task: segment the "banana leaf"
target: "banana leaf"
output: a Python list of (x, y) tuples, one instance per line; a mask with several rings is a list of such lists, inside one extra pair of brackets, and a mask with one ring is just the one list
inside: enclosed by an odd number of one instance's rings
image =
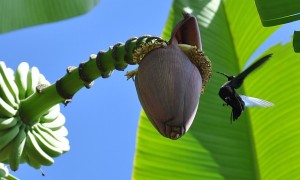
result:
[(300, 52), (300, 31), (295, 31), (293, 37), (293, 43), (294, 51), (298, 53)]
[(253, 0), (244, 0), (241, 4), (231, 0), (224, 1), (218, 0), (194, 0), (178, 1), (174, 0), (163, 35), (168, 40), (173, 27), (181, 18), (182, 11), (188, 11), (198, 18), (204, 52), (211, 59), (213, 68), (213, 76), (200, 100), (196, 117), (190, 130), (180, 139), (175, 141), (162, 137), (150, 123), (142, 110), (138, 129), (136, 151), (132, 175), (133, 179), (241, 179), (299, 179), (300, 157), (300, 113), (299, 109), (300, 91), (299, 87), (300, 81), (300, 55), (295, 54), (291, 43), (275, 45), (262, 54), (273, 53), (273, 57), (265, 64), (247, 77), (238, 93), (267, 100), (276, 104), (271, 108), (253, 108), (246, 109), (240, 118), (234, 123), (230, 123), (231, 108), (222, 106), (222, 101), (218, 95), (219, 87), (228, 80), (215, 72), (220, 72), (235, 75), (241, 72), (248, 60), (258, 48), (279, 26), (267, 28), (262, 26)]
[(3, 33), (19, 29), (30, 26), (46, 23), (57, 21), (69, 18), (83, 14), (91, 10), (100, 0), (62, 0), (49, 0), (45, 1), (37, 0), (28, 0), (24, 1), (16, 0), (0, 0), (0, 33)]
[[(293, 0), (272, 0), (268, 1), (264, 0), (255, 0), (258, 12), (260, 16), (261, 21), (264, 26), (273, 26), (287, 23), (299, 20), (300, 18), (300, 3), (297, 3)], [(299, 52), (299, 39), (296, 37), (300, 35), (296, 33), (294, 33), (294, 37), (293, 41), (294, 45), (294, 50), (295, 52)]]
[(295, 0), (255, 0), (256, 6), (262, 22), (264, 26), (272, 26), (287, 23), (298, 20), (300, 19), (300, 3), (296, 3)]

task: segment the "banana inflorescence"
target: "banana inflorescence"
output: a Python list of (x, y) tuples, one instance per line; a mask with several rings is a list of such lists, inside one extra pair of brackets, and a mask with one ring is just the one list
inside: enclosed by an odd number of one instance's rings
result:
[[(20, 163), (26, 163), (38, 170), (41, 166), (48, 166), (54, 163), (54, 158), (70, 150), (69, 141), (66, 137), (68, 132), (64, 125), (66, 120), (64, 116), (60, 111), (60, 105), (54, 103), (60, 103), (62, 98), (65, 105), (69, 102), (75, 93), (83, 86), (89, 88), (93, 85), (93, 80), (99, 77), (107, 78), (111, 75), (113, 70), (124, 70), (128, 64), (134, 65), (140, 63), (148, 53), (160, 48), (165, 48), (169, 45), (168, 42), (158, 37), (144, 36), (137, 38), (130, 38), (125, 44), (119, 43), (109, 48), (109, 51), (101, 51), (96, 55), (92, 55), (88, 61), (80, 64), (79, 68), (69, 67), (65, 76), (52, 85), (49, 83), (36, 67), (30, 68), (28, 64), (24, 62), (19, 65), (15, 72), (11, 69), (6, 67), (5, 62), (0, 62), (0, 162), (7, 163), (14, 172), (18, 169)], [(194, 51), (195, 47), (190, 45), (179, 46), (186, 55), (191, 58), (193, 64), (197, 66), (202, 76), (203, 88), (210, 77), (211, 71), (210, 62), (202, 64), (203, 54), (198, 48)], [(50, 95), (56, 96), (60, 99), (47, 104), (38, 99), (52, 90), (56, 92)], [(127, 78), (132, 78), (137, 74), (137, 70), (126, 73)], [(67, 86), (70, 81), (75, 82), (73, 87)], [(40, 101), (34, 105), (27, 102), (34, 102), (33, 99)], [(56, 99), (48, 95), (43, 100), (49, 98)]]
[(68, 132), (64, 125), (65, 123), (65, 117), (60, 111), (60, 106), (58, 104), (51, 108), (38, 119), (33, 121), (38, 123), (28, 124), (23, 121), (18, 112), (20, 102), (30, 96), (37, 91), (37, 87), (41, 85), (45, 86), (50, 84), (35, 66), (30, 68), (28, 64), (24, 62), (20, 64), (15, 72), (11, 69), (6, 67), (5, 62), (0, 62), (0, 161), (9, 164), (10, 168), (15, 172), (18, 168), (20, 163), (24, 163), (26, 162), (31, 166), (38, 169), (43, 165), (48, 166), (54, 163), (54, 157), (57, 157), (64, 153), (70, 149), (69, 142), (67, 138)]
[[(60, 111), (60, 105), (56, 104), (37, 118), (32, 118), (24, 117), (24, 112), (31, 111), (38, 112), (35, 108), (31, 108), (30, 104), (23, 105), (29, 99), (38, 93), (42, 96), (44, 88), (51, 85), (39, 71), (36, 67), (30, 68), (27, 62), (20, 63), (15, 72), (11, 69), (6, 67), (5, 62), (0, 62), (0, 162), (8, 164), (13, 171), (16, 171), (21, 163), (26, 163), (38, 170), (41, 166), (48, 166), (54, 163), (54, 158), (70, 150), (69, 141), (66, 137), (68, 132), (64, 125), (66, 120), (64, 116)], [(136, 57), (132, 54), (146, 54), (154, 49), (166, 46), (166, 41), (158, 37), (152, 37), (147, 35), (137, 38), (130, 38), (125, 44), (119, 43), (109, 48), (109, 51), (101, 51), (95, 56), (91, 56), (90, 62), (96, 61), (96, 65), (101, 77), (106, 78), (110, 76), (113, 70), (124, 70), (128, 64), (137, 64), (142, 57), (138, 56)], [(86, 71), (86, 66), (90, 66), (85, 63), (81, 63), (78, 69), (79, 75), (85, 86), (89, 88), (92, 84), (91, 80)], [(70, 99), (73, 95), (67, 97), (63, 94), (69, 94), (62, 91), (60, 85), (61, 80), (56, 82), (56, 92), (64, 99)], [(69, 68), (67, 72), (69, 73), (75, 69)], [(26, 105), (26, 111), (23, 109)]]

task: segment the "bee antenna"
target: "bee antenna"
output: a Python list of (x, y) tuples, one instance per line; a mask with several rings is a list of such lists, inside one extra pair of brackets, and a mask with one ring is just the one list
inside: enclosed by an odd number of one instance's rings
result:
[(227, 77), (228, 77), (230, 76), (222, 72), (216, 72), (223, 75)]
[(230, 76), (222, 72), (216, 72), (220, 74), (221, 74), (226, 77), (227, 77), (228, 81), (229, 80), (233, 78), (233, 76)]

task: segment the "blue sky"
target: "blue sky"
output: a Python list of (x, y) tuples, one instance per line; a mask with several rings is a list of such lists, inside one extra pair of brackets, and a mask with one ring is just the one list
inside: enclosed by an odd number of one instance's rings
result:
[[(71, 104), (61, 110), (67, 118), (66, 126), (69, 131), (69, 138), (71, 145), (71, 151), (55, 159), (55, 165), (48, 167), (43, 167), (46, 176), (42, 177), (40, 172), (26, 165), (22, 165), (15, 175), (24, 180), (36, 180), (41, 179), (45, 180), (86, 179), (104, 179), (108, 180), (123, 179), (131, 179), (132, 168), (134, 156), (137, 125), (141, 107), (137, 97), (133, 81), (127, 81), (125, 76), (125, 72), (115, 71), (109, 79), (97, 79), (91, 89), (83, 89), (76, 94)], [(46, 77), (52, 83), (64, 75), (68, 66), (78, 66), (80, 62), (88, 60), (89, 54), (95, 54), (101, 50), (107, 50), (109, 46), (119, 42), (124, 42), (131, 37), (147, 34), (160, 36), (165, 25), (172, 1), (168, 0), (137, 1), (131, 0), (102, 0), (99, 5), (86, 15), (63, 21), (24, 29), (0, 35), (0, 60), (5, 61), (7, 66), (15, 69), (20, 62), (26, 61), (32, 66), (36, 66)], [(300, 23), (293, 23), (286, 26), (268, 41), (255, 53), (251, 59), (255, 59), (266, 47), (277, 42), (279, 37), (285, 41), (291, 37), (293, 30), (300, 29)], [(135, 68), (129, 67), (128, 70)]]

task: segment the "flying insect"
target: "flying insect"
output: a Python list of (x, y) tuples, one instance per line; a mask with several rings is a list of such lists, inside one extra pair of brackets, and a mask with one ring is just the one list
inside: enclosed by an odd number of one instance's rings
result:
[(236, 120), (239, 118), (245, 107), (251, 107), (256, 106), (265, 107), (269, 107), (274, 105), (273, 103), (260, 99), (243, 95), (239, 95), (236, 91), (242, 84), (244, 80), (249, 74), (260, 66), (268, 60), (272, 55), (273, 54), (269, 54), (264, 56), (258, 60), (246, 69), (236, 76), (230, 76), (224, 73), (220, 72), (217, 72), (227, 77), (228, 81), (222, 85), (219, 91), (219, 95), (225, 103), (225, 105), (227, 105), (231, 106), (232, 110), (231, 115), (231, 122)]

